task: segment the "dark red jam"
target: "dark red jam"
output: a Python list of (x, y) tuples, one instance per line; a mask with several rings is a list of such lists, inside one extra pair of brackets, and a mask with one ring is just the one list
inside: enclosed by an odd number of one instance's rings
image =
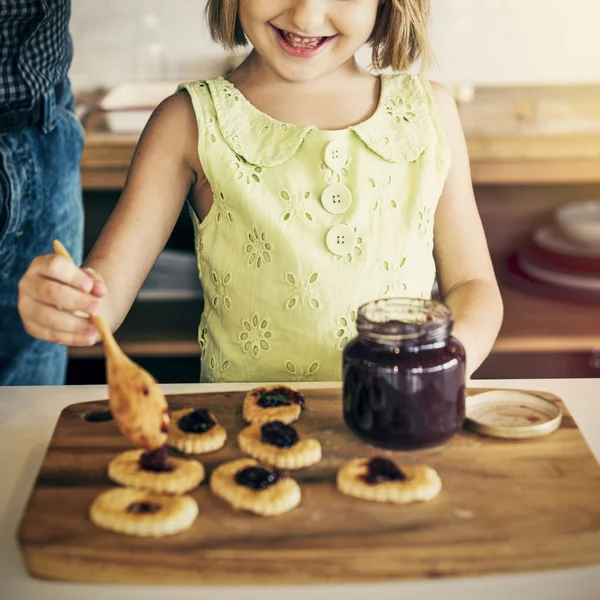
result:
[(161, 510), (162, 506), (160, 504), (145, 502), (136, 502), (132, 503), (127, 507), (126, 512), (136, 514), (152, 514), (157, 512)]
[(375, 484), (392, 481), (404, 481), (407, 477), (397, 466), (393, 461), (382, 457), (375, 457), (370, 459), (367, 465), (367, 472), (363, 477), (364, 481), (369, 484)]
[(169, 472), (173, 470), (173, 466), (169, 463), (168, 459), (169, 457), (167, 448), (163, 446), (160, 448), (143, 453), (140, 458), (140, 467), (144, 470), (159, 472)]
[(214, 427), (216, 423), (210, 416), (208, 409), (200, 408), (188, 413), (178, 420), (178, 425), (181, 430), (187, 433), (205, 433)]
[(299, 392), (283, 387), (279, 387), (272, 390), (263, 392), (257, 402), (257, 405), (263, 408), (270, 408), (284, 406), (288, 406), (292, 404), (299, 404), (303, 410), (305, 407), (305, 397)]
[(281, 448), (287, 448), (295, 445), (298, 441), (298, 436), (296, 431), (293, 427), (286, 425), (280, 421), (272, 421), (261, 426), (261, 442)]
[(347, 345), (343, 354), (343, 401), (344, 419), (349, 428), (364, 440), (376, 446), (404, 450), (416, 449), (442, 444), (461, 428), (465, 414), (465, 352), (459, 341), (450, 336), (451, 316), (449, 309), (439, 302), (409, 299), (387, 299), (373, 302), (360, 307), (357, 322), (358, 336)]
[(251, 489), (258, 490), (265, 489), (275, 484), (281, 477), (280, 473), (276, 470), (270, 470), (260, 467), (248, 467), (236, 473), (235, 478), (237, 483)]

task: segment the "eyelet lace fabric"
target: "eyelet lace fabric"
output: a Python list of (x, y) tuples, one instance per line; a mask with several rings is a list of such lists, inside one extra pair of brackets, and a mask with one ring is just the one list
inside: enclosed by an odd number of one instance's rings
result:
[(179, 87), (188, 91), (197, 117), (199, 158), (214, 195), (213, 206), (202, 223), (189, 207), (194, 224), (199, 273), (204, 292), (204, 308), (197, 336), (202, 349), (200, 381), (309, 381), (341, 379), (341, 352), (356, 333), (356, 313), (361, 303), (384, 296), (430, 297), (435, 277), (433, 219), (449, 168), (450, 156), (428, 82), (417, 75), (381, 75), (381, 95), (376, 111), (366, 121), (338, 132), (280, 122), (254, 107), (231, 83), (222, 78), (186, 83)]

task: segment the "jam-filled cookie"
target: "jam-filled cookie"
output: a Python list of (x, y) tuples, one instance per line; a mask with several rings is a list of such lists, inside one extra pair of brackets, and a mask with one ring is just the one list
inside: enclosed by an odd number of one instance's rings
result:
[(265, 423), (271, 421), (280, 421), (286, 424), (296, 421), (305, 407), (305, 399), (303, 394), (289, 387), (281, 385), (271, 385), (252, 389), (245, 395), (243, 406), (243, 419), (249, 423)]
[(142, 450), (133, 450), (125, 451), (110, 462), (108, 468), (108, 475), (113, 481), (122, 485), (161, 493), (176, 494), (183, 494), (197, 487), (204, 480), (205, 470), (201, 463), (192, 459), (169, 457), (167, 448), (163, 447), (157, 450), (146, 452)]
[(256, 460), (248, 458), (242, 458), (222, 464), (213, 471), (210, 480), (210, 488), (214, 495), (229, 503), (235, 510), (246, 510), (264, 516), (272, 516), (281, 514), (291, 510), (299, 504), (301, 499), (301, 491), (297, 482), (293, 479), (280, 473), (276, 470), (261, 466)]
[(212, 413), (204, 408), (188, 408), (172, 412), (168, 435), (167, 444), (185, 454), (199, 454), (213, 452), (223, 447), (227, 438), (226, 430), (220, 425)]
[(319, 462), (322, 456), (321, 445), (316, 439), (300, 439), (295, 428), (280, 421), (273, 421), (261, 425), (256, 423), (250, 425), (240, 432), (238, 438), (238, 442), (241, 452), (280, 469), (299, 469), (313, 465)]
[(198, 506), (195, 500), (189, 496), (170, 496), (151, 493), (141, 489), (119, 487), (111, 489), (102, 493), (95, 499), (90, 508), (90, 517), (93, 523), (99, 527), (119, 533), (133, 536), (152, 537), (159, 537), (177, 534), (190, 528), (198, 514)]
[(347, 495), (366, 500), (402, 504), (430, 500), (437, 496), (442, 487), (442, 482), (437, 473), (433, 468), (423, 465), (398, 465), (394, 461), (381, 457), (352, 459), (337, 472), (337, 487), (339, 491)]

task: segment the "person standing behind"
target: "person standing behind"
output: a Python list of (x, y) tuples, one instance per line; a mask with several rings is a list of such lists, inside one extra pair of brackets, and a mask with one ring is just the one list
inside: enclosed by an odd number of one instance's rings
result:
[[(74, 112), (74, 102), (67, 74), (72, 60), (72, 43), (68, 28), (71, 8), (69, 0), (1, 0), (0, 5), (0, 385), (35, 385), (64, 383), (67, 358), (66, 347), (35, 339), (26, 333), (17, 310), (18, 283), (34, 257), (42, 253), (51, 251), (53, 238), (61, 239), (77, 261), (81, 262), (83, 250), (83, 214), (79, 167), (84, 137), (82, 128)], [(87, 282), (87, 290), (92, 288), (91, 277)]]

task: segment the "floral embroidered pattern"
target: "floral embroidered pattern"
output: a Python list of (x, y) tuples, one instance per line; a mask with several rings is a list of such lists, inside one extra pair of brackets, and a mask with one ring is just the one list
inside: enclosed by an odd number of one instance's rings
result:
[(238, 336), (239, 341), (242, 342), (242, 351), (245, 353), (251, 353), (254, 357), (258, 357), (262, 351), (270, 351), (270, 341), (272, 337), (271, 324), (267, 318), (261, 319), (258, 314), (254, 314), (251, 318), (242, 320), (242, 330)]
[(335, 341), (336, 347), (339, 350), (343, 350), (350, 340), (357, 335), (356, 324), (356, 310), (350, 310), (346, 315), (341, 317), (336, 320), (336, 327), (332, 330), (332, 335)]
[(206, 140), (211, 144), (216, 142), (217, 140), (215, 133), (216, 129), (215, 128), (215, 121), (212, 117), (208, 117), (204, 123), (205, 133)]
[(432, 224), (432, 214), (431, 209), (427, 206), (423, 206), (418, 213), (417, 229), (421, 237), (425, 237), (428, 233)]
[(356, 226), (353, 230), (355, 234), (355, 244), (351, 251), (345, 254), (341, 255), (332, 255), (334, 260), (338, 262), (352, 263), (356, 259), (364, 254), (363, 240), (359, 235), (358, 237), (357, 229)]
[(390, 279), (384, 286), (381, 293), (382, 298), (390, 295), (399, 296), (404, 296), (407, 290), (407, 285), (402, 279), (402, 275), (401, 271), (406, 262), (406, 257), (403, 257), (398, 264), (393, 264), (387, 261), (383, 261), (382, 266), (383, 270), (390, 275)]
[(403, 122), (409, 123), (416, 115), (412, 111), (412, 107), (401, 96), (396, 99), (390, 99), (385, 106), (386, 113), (388, 116), (394, 123), (399, 124)]
[(352, 162), (352, 158), (348, 157), (344, 165), (338, 168), (334, 169), (330, 167), (324, 162), (321, 163), (321, 171), (323, 172), (325, 179), (328, 183), (341, 183), (342, 178), (348, 177), (349, 172), (347, 168)]
[(232, 105), (240, 101), (240, 97), (233, 85), (229, 84), (224, 84), (223, 87), (224, 91), (222, 95), (223, 101), (226, 108), (231, 108)]
[(311, 309), (318, 310), (320, 307), (320, 301), (315, 297), (314, 287), (319, 277), (318, 272), (313, 272), (304, 282), (297, 276), (296, 276), (289, 272), (286, 276), (286, 281), (293, 289), (293, 294), (287, 301), (285, 305), (286, 310), (293, 310), (302, 302), (306, 302)]
[(248, 256), (248, 265), (255, 265), (258, 269), (265, 263), (271, 263), (271, 252), (273, 248), (271, 243), (264, 232), (259, 232), (255, 227), (253, 230), (247, 234), (248, 243), (245, 248), (245, 251)]
[(214, 383), (222, 383), (226, 381), (226, 372), (229, 368), (230, 364), (229, 360), (219, 361), (215, 356), (211, 356), (209, 363), (210, 369), (212, 373), (210, 380)]
[(372, 199), (372, 210), (375, 211), (383, 207), (385, 203), (389, 202), (392, 208), (397, 208), (398, 204), (393, 198), (390, 198), (389, 190), (392, 180), (391, 174), (376, 182), (373, 178), (369, 178), (368, 181), (369, 194)]
[(294, 218), (300, 216), (310, 222), (313, 222), (313, 216), (306, 210), (305, 201), (309, 199), (311, 195), (309, 191), (296, 195), (291, 194), (285, 190), (281, 190), (279, 195), (286, 203), (286, 208), (282, 216), (282, 221), (287, 222)]
[(313, 381), (315, 375), (319, 370), (321, 366), (321, 360), (313, 360), (307, 367), (298, 366), (291, 360), (285, 360), (285, 368), (290, 377), (291, 380), (296, 382)]
[(227, 286), (231, 281), (232, 276), (230, 272), (226, 273), (222, 279), (214, 270), (212, 273), (212, 278), (215, 288), (215, 293), (211, 302), (214, 308), (217, 309), (220, 303), (226, 310), (231, 310), (231, 300), (228, 294)]
[(204, 243), (203, 238), (200, 232), (196, 228), (194, 234), (195, 250), (199, 263), (204, 264), (206, 259), (204, 253)]
[(234, 222), (234, 217), (232, 212), (229, 207), (224, 195), (222, 192), (214, 192), (214, 200), (215, 204), (213, 210), (216, 210), (216, 220), (218, 224), (222, 221), (232, 223)]
[(198, 336), (198, 342), (200, 347), (201, 353), (201, 359), (204, 359), (206, 350), (208, 329), (205, 325), (201, 325), (199, 329)]
[(235, 170), (234, 176), (236, 180), (244, 182), (249, 185), (260, 183), (261, 180), (260, 175), (262, 168), (245, 162), (241, 157), (239, 157), (231, 163)]

